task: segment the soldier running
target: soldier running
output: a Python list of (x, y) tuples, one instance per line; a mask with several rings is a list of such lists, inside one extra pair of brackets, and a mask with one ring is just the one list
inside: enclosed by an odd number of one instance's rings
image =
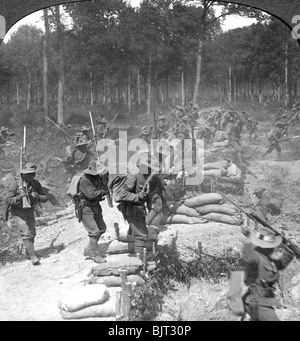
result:
[(269, 154), (272, 153), (273, 150), (276, 149), (278, 154), (278, 159), (281, 159), (281, 148), (279, 144), (280, 140), (283, 136), (284, 135), (284, 131), (285, 125), (281, 122), (277, 122), (275, 126), (271, 131), (268, 138), (270, 145), (267, 150), (263, 155), (263, 157), (264, 157)]

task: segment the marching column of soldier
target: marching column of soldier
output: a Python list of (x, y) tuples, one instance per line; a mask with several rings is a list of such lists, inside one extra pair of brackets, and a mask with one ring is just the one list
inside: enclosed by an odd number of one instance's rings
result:
[[(106, 138), (109, 128), (107, 121), (104, 117), (100, 117), (98, 121), (97, 134), (93, 126), (93, 136), (90, 136), (90, 127), (84, 127), (75, 136), (71, 153), (63, 162), (66, 170), (70, 175), (70, 181), (77, 173), (82, 173), (78, 185), (79, 193), (80, 221), (87, 232), (89, 239), (89, 243), (83, 251), (83, 255), (97, 263), (106, 262), (105, 255), (100, 253), (98, 243), (100, 238), (106, 231), (105, 215), (100, 204), (109, 195), (108, 180), (109, 174), (107, 169), (100, 163), (97, 149), (95, 149), (96, 135), (100, 138)], [(186, 108), (178, 106), (172, 110), (169, 121), (163, 111), (159, 113), (156, 126), (143, 126), (140, 137), (149, 145), (153, 139), (169, 141), (175, 138), (180, 140), (202, 138), (209, 144), (213, 142), (217, 131), (224, 131), (228, 136), (229, 146), (234, 150), (239, 168), (247, 167), (242, 151), (241, 140), (243, 129), (247, 128), (249, 135), (249, 140), (252, 144), (258, 137), (258, 122), (243, 110), (240, 115), (234, 108), (216, 110), (207, 117), (204, 125), (199, 126), (199, 106), (191, 102)], [(246, 264), (246, 283), (250, 288), (244, 302), (246, 310), (252, 320), (278, 320), (273, 307), (275, 301), (274, 290), (274, 285), (278, 280), (278, 270), (284, 270), (294, 257), (288, 243), (275, 233), (265, 227), (253, 232), (242, 230), (248, 238), (243, 251)], [(166, 201), (163, 188), (165, 184), (160, 172), (162, 165), (160, 159), (158, 165), (153, 166), (153, 162), (148, 159), (137, 165), (139, 170), (138, 174), (129, 174), (124, 181), (121, 210), (129, 226), (129, 232), (134, 236), (135, 252), (136, 256), (142, 258), (148, 235), (148, 228), (157, 213), (161, 211)], [(35, 179), (37, 166), (28, 162), (20, 171), (20, 181), (12, 182), (5, 198), (6, 206), (6, 221), (16, 227), (19, 232), (28, 255), (34, 265), (40, 264), (40, 260), (34, 249), (34, 243), (36, 235), (35, 218), (34, 212), (37, 205), (48, 200), (39, 181)], [(264, 155), (270, 154), (276, 148), (279, 157), (281, 157), (280, 143), (283, 137), (287, 136), (289, 126), (297, 122), (300, 111), (300, 105), (295, 103), (290, 118), (281, 108), (276, 115), (273, 127), (268, 137), (270, 143)], [(267, 215), (271, 197), (265, 194), (265, 188), (256, 188), (253, 193), (259, 200), (253, 210), (253, 214), (264, 222), (269, 223)], [(9, 135), (7, 128), (2, 127), (0, 133), (0, 140), (1, 144), (5, 143)], [(273, 252), (280, 246), (284, 247), (281, 258), (272, 258)]]

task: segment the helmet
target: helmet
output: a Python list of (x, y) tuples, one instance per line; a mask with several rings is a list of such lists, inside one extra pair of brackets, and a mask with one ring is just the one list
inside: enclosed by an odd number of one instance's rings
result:
[(82, 136), (80, 137), (79, 138), (77, 142), (76, 145), (77, 146), (87, 145), (88, 143), (88, 141), (86, 137)]

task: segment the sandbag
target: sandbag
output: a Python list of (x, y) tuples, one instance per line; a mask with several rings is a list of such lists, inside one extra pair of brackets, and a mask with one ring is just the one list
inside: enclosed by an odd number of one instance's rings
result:
[(63, 299), (59, 301), (59, 308), (67, 312), (73, 312), (84, 308), (90, 306), (94, 305), (101, 304), (108, 300), (109, 296), (109, 292), (106, 286), (102, 284), (97, 284), (89, 286), (90, 287), (85, 286), (67, 293)]
[(227, 168), (228, 166), (228, 161), (224, 160), (225, 161), (221, 161), (212, 163), (208, 163), (204, 164), (204, 170), (218, 169)]
[(212, 205), (207, 205), (200, 207), (196, 208), (197, 212), (201, 214), (201, 215), (205, 215), (211, 213), (219, 213), (231, 216), (235, 216), (238, 212), (238, 210), (233, 206), (225, 204), (220, 205), (214, 204)]
[(204, 170), (204, 178), (209, 176), (210, 177), (214, 177), (221, 178), (223, 175), (225, 171), (224, 169), (213, 169), (209, 170)]
[(193, 208), (187, 206), (181, 203), (168, 203), (168, 205), (169, 209), (172, 214), (176, 214), (185, 215), (189, 217), (199, 217), (199, 213)]
[[(66, 320), (77, 319), (104, 317), (114, 317), (116, 314), (116, 300), (114, 297), (110, 297), (108, 301), (102, 304), (87, 307), (82, 309), (75, 312), (68, 312), (63, 309), (60, 310), (60, 311), (62, 318)], [(89, 286), (86, 287), (89, 288)]]
[(203, 219), (204, 218), (211, 221), (218, 222), (231, 225), (241, 225), (243, 224), (243, 220), (237, 216), (231, 216), (219, 213), (210, 213), (206, 215), (203, 215)]
[[(91, 284), (95, 284), (94, 283), (106, 285), (108, 287), (120, 287), (122, 284), (121, 278), (116, 276), (106, 276), (102, 277), (96, 277), (91, 280)], [(143, 286), (145, 283), (145, 281), (141, 276), (137, 275), (128, 275), (127, 278), (127, 282), (133, 283), (134, 282), (135, 282), (137, 286)]]
[(190, 225), (197, 224), (206, 223), (207, 221), (207, 220), (199, 216), (200, 217), (190, 217), (183, 215), (176, 214), (168, 217), (167, 222), (167, 224), (186, 224)]
[[(107, 254), (115, 254), (130, 253), (134, 253), (135, 249), (134, 242), (122, 242), (118, 240), (114, 240), (108, 245)], [(147, 241), (145, 246), (147, 250), (152, 250), (152, 242), (148, 241)]]
[(113, 275), (114, 276), (120, 276), (119, 269), (126, 270), (128, 275), (138, 273), (140, 269), (142, 269), (143, 265), (142, 261), (139, 259), (135, 257), (123, 257), (125, 258), (121, 260), (109, 261), (105, 263), (101, 264), (100, 264), (92, 268), (88, 276), (94, 275), (100, 277), (109, 276)]
[(214, 204), (220, 204), (224, 203), (224, 199), (223, 198), (220, 194), (216, 193), (206, 193), (194, 197), (188, 198), (184, 200), (184, 204), (189, 207), (195, 208), (200, 207), (205, 205)]

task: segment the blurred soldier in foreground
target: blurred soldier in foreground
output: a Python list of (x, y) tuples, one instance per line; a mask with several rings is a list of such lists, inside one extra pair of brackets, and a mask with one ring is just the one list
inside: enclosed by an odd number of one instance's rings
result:
[(40, 203), (44, 203), (48, 200), (39, 181), (38, 182), (35, 178), (37, 167), (34, 165), (29, 163), (21, 172), (21, 180), (19, 184), (17, 180), (11, 183), (6, 198), (5, 198), (7, 207), (6, 220), (10, 220), (11, 225), (17, 228), (23, 240), (23, 243), (26, 249), (27, 253), (31, 259), (33, 265), (38, 265), (40, 260), (35, 253), (34, 246), (34, 242), (36, 235), (34, 208)]
[[(255, 230), (251, 233), (247, 232), (245, 233), (248, 237), (243, 248), (243, 252), (245, 263), (245, 283), (249, 288), (248, 292), (244, 297), (244, 304), (245, 310), (250, 316), (252, 321), (280, 321), (273, 307), (281, 305), (275, 296), (275, 284), (278, 282), (280, 275), (278, 271), (286, 268), (292, 260), (294, 255), (285, 245), (281, 236), (275, 234), (267, 228), (262, 227)], [(273, 254), (277, 251), (280, 245), (282, 250), (276, 258)]]

